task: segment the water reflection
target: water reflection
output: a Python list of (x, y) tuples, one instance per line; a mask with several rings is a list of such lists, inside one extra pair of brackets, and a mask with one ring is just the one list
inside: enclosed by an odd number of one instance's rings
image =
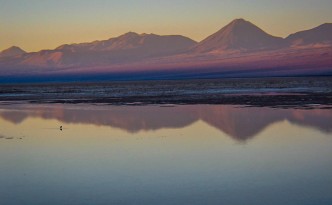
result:
[(65, 123), (71, 123), (76, 124), (81, 123), (102, 126), (108, 126), (125, 130), (131, 133), (136, 133), (140, 131), (156, 130), (164, 128), (182, 128), (201, 120), (227, 134), (236, 140), (243, 141), (247, 140), (255, 136), (271, 124), (285, 120), (297, 125), (309, 127), (328, 133), (332, 133), (332, 110), (312, 109), (313, 110), (292, 109), (254, 108), (238, 107), (223, 105), (192, 105), (168, 107), (150, 106), (144, 106), (140, 107), (134, 106), (104, 106), (82, 105), (12, 105), (0, 107), (0, 117), (5, 120), (13, 123), (18, 124), (29, 118), (36, 117), (44, 119), (55, 119)]
[[(277, 205), (332, 204), (332, 153), (331, 110), (284, 110), (265, 108), (238, 108), (231, 106), (209, 106), (203, 105), (167, 107), (151, 106), (137, 107), (117, 106), (66, 105), (8, 105), (0, 108), (0, 204), (10, 205), (27, 204), (69, 205), (112, 204), (129, 205), (134, 204), (157, 205), (218, 205), (222, 204), (241, 205), (245, 204), (266, 205)], [(250, 138), (255, 138), (249, 143), (236, 143)]]

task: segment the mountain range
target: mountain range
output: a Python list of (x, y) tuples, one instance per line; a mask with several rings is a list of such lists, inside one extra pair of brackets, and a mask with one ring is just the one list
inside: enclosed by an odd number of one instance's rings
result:
[(327, 75), (332, 74), (332, 23), (326, 23), (312, 29), (295, 33), (283, 38), (270, 35), (252, 23), (243, 19), (236, 19), (215, 33), (200, 42), (196, 42), (189, 38), (179, 35), (170, 35), (162, 36), (154, 34), (139, 34), (132, 32), (111, 39), (86, 43), (62, 45), (52, 50), (44, 50), (28, 53), (18, 47), (14, 46), (5, 50), (0, 53), (0, 79), (16, 76), (67, 75), (111, 74), (118, 73), (135, 73), (139, 72), (162, 73), (158, 76), (179, 76), (179, 72), (185, 77), (187, 72), (193, 77), (207, 77), (211, 74), (216, 77), (243, 77), (313, 75)]

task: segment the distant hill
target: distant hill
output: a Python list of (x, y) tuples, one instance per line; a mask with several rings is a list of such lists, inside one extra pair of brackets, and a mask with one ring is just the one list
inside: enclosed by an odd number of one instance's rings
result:
[(288, 43), (294, 46), (299, 45), (303, 45), (322, 44), (332, 44), (332, 23), (326, 23), (319, 26), (309, 30), (301, 31), (290, 35), (285, 39), (289, 42)]
[(250, 22), (243, 19), (236, 19), (227, 25), (217, 32), (208, 37), (195, 46), (193, 50), (197, 52), (208, 52), (216, 50), (231, 50), (250, 51), (254, 51), (279, 48), (285, 45), (283, 38), (273, 36), (268, 34)]
[(20, 48), (16, 46), (13, 46), (0, 52), (0, 57), (9, 57), (18, 56), (26, 53), (25, 51)]

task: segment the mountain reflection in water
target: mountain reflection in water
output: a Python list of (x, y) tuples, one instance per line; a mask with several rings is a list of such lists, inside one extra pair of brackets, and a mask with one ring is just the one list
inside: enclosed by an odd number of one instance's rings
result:
[(156, 130), (164, 128), (183, 128), (197, 121), (201, 120), (227, 134), (236, 140), (241, 141), (247, 140), (255, 136), (260, 132), (273, 123), (285, 120), (301, 126), (308, 126), (319, 130), (326, 133), (332, 133), (332, 110), (314, 109), (309, 110), (299, 109), (279, 109), (267, 108), (239, 107), (224, 105), (193, 105), (161, 107), (159, 106), (110, 106), (104, 105), (100, 106), (88, 105), (20, 105), (0, 106), (0, 117), (13, 123), (18, 124), (31, 117), (36, 117), (44, 119), (55, 119), (65, 123), (79, 123), (108, 126), (125, 130), (131, 133), (135, 133), (141, 131)]
[(316, 109), (311, 110), (240, 107), (220, 105), (144, 106), (130, 106), (47, 104), (14, 104), (0, 106), (0, 160), (1, 164), (0, 185), (0, 204), (8, 205), (29, 204), (43, 204), (54, 205), (65, 204), (76, 205), (105, 204), (184, 205), (214, 205), (227, 204), (236, 205), (251, 204), (287, 205), (332, 204), (332, 124), (332, 110)]

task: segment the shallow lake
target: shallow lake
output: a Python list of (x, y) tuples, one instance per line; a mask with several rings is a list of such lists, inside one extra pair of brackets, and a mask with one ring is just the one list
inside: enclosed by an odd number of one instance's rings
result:
[(36, 105), (30, 104), (0, 105), (0, 204), (9, 205), (51, 205), (114, 204), (118, 205), (137, 204), (149, 205), (153, 204), (178, 205), (191, 204), (218, 205), (222, 204), (239, 205), (247, 204), (264, 205), (291, 205), (332, 204), (332, 110), (324, 109), (280, 109), (217, 105), (146, 106), (71, 105), (53, 104)]

